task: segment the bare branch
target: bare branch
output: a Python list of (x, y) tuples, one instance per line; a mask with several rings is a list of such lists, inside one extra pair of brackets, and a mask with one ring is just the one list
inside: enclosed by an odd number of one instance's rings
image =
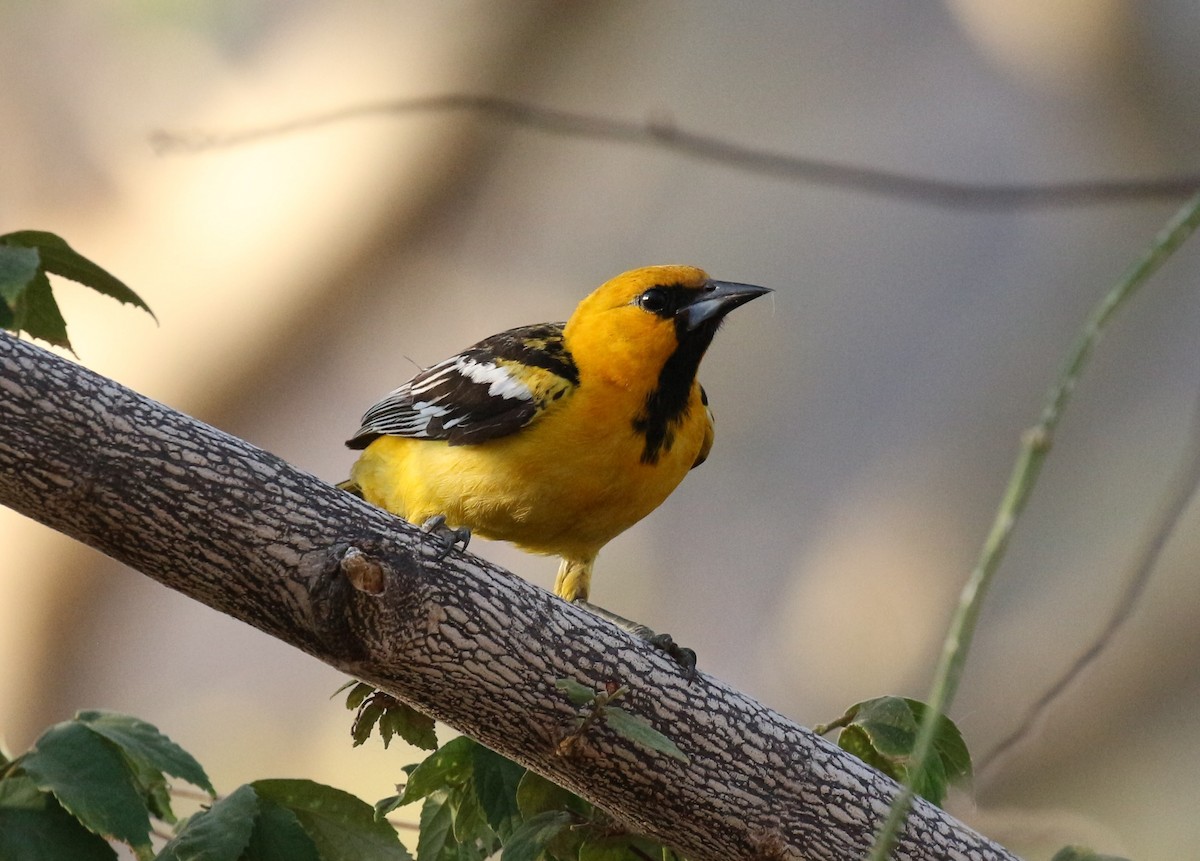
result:
[(777, 152), (734, 143), (730, 140), (681, 129), (668, 120), (657, 119), (639, 123), (549, 108), (505, 97), (462, 94), (368, 102), (270, 125), (223, 134), (198, 132), (188, 133), (161, 131), (151, 134), (151, 144), (158, 153), (198, 152), (233, 147), (285, 136), (359, 118), (442, 112), (465, 112), (480, 115), (490, 120), (551, 134), (665, 149), (681, 155), (787, 181), (841, 188), (866, 194), (943, 207), (983, 210), (1007, 210), (1081, 206), (1139, 201), (1176, 200), (1200, 190), (1200, 174), (1145, 180), (1104, 180), (1015, 184), (958, 182)]
[(1134, 613), (1149, 582), (1163, 550), (1200, 486), (1200, 400), (1193, 416), (1186, 446), (1146, 536), (1127, 575), (1123, 589), (1104, 626), (1059, 678), (1031, 705), (1019, 725), (980, 760), (975, 770), (978, 779), (1031, 735), (1049, 708), (1109, 646)]
[[(95, 547), (166, 585), (236, 617), (388, 692), (584, 796), (635, 829), (673, 846), (691, 859), (859, 859), (865, 854), (897, 791), (897, 784), (809, 732), (703, 672), (690, 684), (666, 656), (604, 621), (470, 555), (453, 553), (440, 563), (415, 529), (263, 451), (34, 347), (0, 333), (0, 502)], [(633, 745), (598, 721), (564, 757), (557, 744), (575, 725), (576, 710), (554, 683), (561, 677), (598, 689), (610, 681), (632, 688), (622, 705), (668, 735), (691, 760), (686, 764)], [(1013, 855), (920, 800), (900, 835), (898, 858), (1015, 859)]]

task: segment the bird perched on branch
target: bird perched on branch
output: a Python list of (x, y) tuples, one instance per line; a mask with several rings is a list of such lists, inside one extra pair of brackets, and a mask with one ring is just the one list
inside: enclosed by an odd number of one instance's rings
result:
[(713, 440), (713, 423), (704, 391), (696, 379), (699, 364), (726, 313), (770, 290), (750, 285), (716, 281), (696, 267), (674, 265), (639, 268), (611, 279), (583, 300), (567, 322), (531, 325), (502, 332), (424, 370), (369, 409), (348, 446), (363, 451), (344, 486), (370, 502), (444, 537), (447, 548), (474, 535), (511, 542), (530, 552), (562, 557), (554, 592), (568, 601), (586, 601), (595, 558), (601, 547), (659, 506), (692, 468), (705, 461)]

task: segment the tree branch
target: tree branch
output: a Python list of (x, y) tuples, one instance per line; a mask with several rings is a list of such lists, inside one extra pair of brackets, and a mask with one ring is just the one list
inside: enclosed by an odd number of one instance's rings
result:
[(1009, 184), (961, 182), (784, 153), (742, 145), (731, 140), (681, 128), (666, 119), (637, 122), (551, 108), (507, 97), (461, 93), (445, 95), (372, 101), (305, 116), (270, 125), (223, 133), (157, 131), (150, 138), (157, 153), (196, 152), (233, 147), (278, 138), (363, 117), (464, 111), (500, 123), (549, 134), (657, 148), (684, 156), (786, 181), (821, 185), (922, 204), (987, 211), (1017, 210), (1064, 206), (1084, 206), (1146, 200), (1172, 200), (1195, 193), (1200, 186), (1200, 175), (1192, 173), (1174, 177)]
[[(0, 502), (100, 550), (175, 590), (233, 616), (401, 699), (585, 797), (640, 831), (678, 849), (691, 859), (859, 859), (865, 854), (898, 789), (892, 781), (789, 720), (701, 672), (690, 685), (670, 659), (608, 623), (472, 555), (453, 553), (441, 561), (419, 531), (246, 443), (138, 395), (94, 373), (0, 332)], [(687, 765), (633, 745), (597, 721), (565, 757), (557, 752), (559, 740), (572, 729), (576, 710), (554, 684), (559, 677), (597, 688), (612, 680), (633, 690), (621, 703), (670, 737), (691, 758)], [(925, 802), (917, 801), (897, 845), (897, 858), (1015, 859), (1009, 853)]]

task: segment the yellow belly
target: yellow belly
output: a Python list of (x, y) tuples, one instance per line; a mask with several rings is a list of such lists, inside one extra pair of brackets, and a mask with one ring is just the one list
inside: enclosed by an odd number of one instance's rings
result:
[(450, 446), (446, 442), (383, 436), (369, 445), (353, 468), (352, 477), (361, 488), (365, 499), (419, 525), (433, 515), (445, 515), (447, 526), (466, 527), (485, 538), (509, 541), (532, 552), (590, 561), (603, 545), (661, 504), (689, 471), (711, 431), (705, 410), (697, 401), (687, 421), (677, 428), (672, 446), (653, 464), (641, 463), (643, 441), (630, 424), (588, 408), (587, 399), (572, 399), (558, 414), (544, 416), (515, 434), (478, 444)]

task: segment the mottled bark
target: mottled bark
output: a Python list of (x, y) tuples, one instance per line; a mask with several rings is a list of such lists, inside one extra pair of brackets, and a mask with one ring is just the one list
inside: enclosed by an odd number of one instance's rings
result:
[[(586, 797), (641, 831), (672, 845), (692, 859), (857, 859), (864, 855), (896, 789), (894, 783), (786, 718), (701, 672), (690, 684), (670, 659), (615, 627), (480, 559), (455, 551), (442, 560), (417, 531), (269, 454), (0, 332), (0, 502), (100, 550), (163, 583), (379, 687)], [(578, 713), (554, 682), (567, 677), (594, 688), (613, 681), (633, 688), (622, 705), (646, 718), (690, 757), (688, 765), (631, 744), (598, 721), (564, 756), (555, 751)], [(917, 802), (895, 854), (904, 859), (1012, 859), (1010, 854), (928, 804)]]

